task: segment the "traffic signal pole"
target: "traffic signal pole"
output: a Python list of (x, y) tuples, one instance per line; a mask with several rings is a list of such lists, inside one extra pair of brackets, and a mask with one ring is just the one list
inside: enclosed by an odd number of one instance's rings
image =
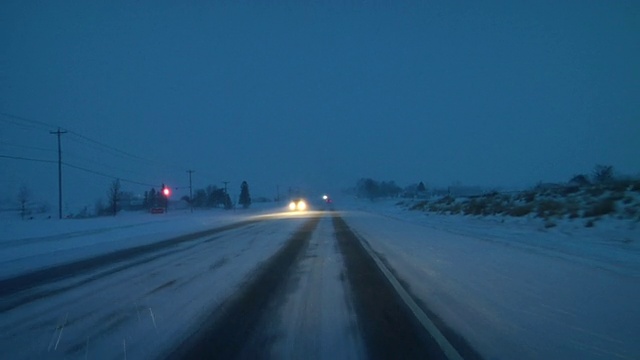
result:
[(169, 212), (168, 211), (168, 203), (169, 191), (165, 184), (162, 184), (162, 188), (161, 192), (165, 199), (165, 213)]

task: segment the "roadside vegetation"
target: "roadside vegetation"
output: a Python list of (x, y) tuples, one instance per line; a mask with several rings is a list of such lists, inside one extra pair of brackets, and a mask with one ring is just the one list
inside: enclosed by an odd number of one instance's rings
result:
[(560, 184), (540, 184), (528, 190), (520, 192), (489, 192), (484, 194), (471, 196), (453, 196), (449, 194), (401, 201), (400, 205), (412, 210), (455, 215), (529, 217), (545, 219), (545, 227), (555, 227), (557, 220), (566, 219), (577, 220), (582, 218), (586, 227), (593, 227), (597, 220), (607, 217), (640, 221), (640, 179), (628, 178), (614, 178), (612, 166), (597, 166), (592, 176), (576, 175), (569, 182)]

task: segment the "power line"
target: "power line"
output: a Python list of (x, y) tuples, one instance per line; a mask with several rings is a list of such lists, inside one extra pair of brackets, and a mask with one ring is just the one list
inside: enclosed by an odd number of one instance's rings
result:
[[(3, 112), (0, 112), (0, 115), (16, 120), (17, 120), (28, 123), (32, 125), (35, 125), (48, 129), (52, 127), (58, 127), (58, 125), (51, 124), (47, 123), (37, 120), (30, 119), (23, 117)], [(9, 122), (11, 122), (15, 124), (19, 124), (18, 123), (4, 119), (4, 121)]]
[(140, 182), (123, 178), (97, 171), (78, 166), (67, 163), (63, 163), (65, 166), (90, 173), (101, 176), (113, 179), (119, 179), (120, 181), (145, 186), (157, 187), (160, 185)]
[(0, 121), (6, 123), (16, 126), (23, 129), (35, 129), (37, 128), (32, 125), (28, 124), (26, 124), (8, 119), (4, 118), (0, 118)]
[[(66, 129), (68, 133), (91, 144), (102, 148), (107, 149), (120, 155), (158, 165), (168, 166), (165, 162), (149, 159), (117, 148), (86, 136), (72, 130)], [(56, 127), (60, 128), (59, 126), (41, 121), (32, 119), (0, 111), (0, 115), (9, 118), (48, 129), (52, 127)], [(183, 171), (184, 169), (174, 164), (171, 167), (175, 170)], [(0, 119), (18, 125), (25, 125), (6, 119)]]
[(157, 163), (159, 162), (152, 160), (139, 156), (130, 153), (116, 148), (85, 136), (73, 131), (69, 131), (69, 133), (78, 137), (84, 140), (94, 144), (105, 148), (120, 154), (123, 155), (140, 160)]
[(174, 170), (183, 171), (183, 168), (174, 164), (168, 164), (164, 162), (147, 158), (131, 153), (127, 151), (121, 150), (115, 147), (104, 143), (97, 140), (92, 139), (86, 136), (70, 130), (69, 131), (70, 134), (78, 138), (78, 139), (73, 139), (77, 142), (82, 143), (77, 140), (79, 139), (85, 141), (85, 145), (91, 145), (98, 149), (106, 150), (110, 152), (114, 155), (122, 157), (127, 157), (132, 159), (149, 163), (155, 165), (160, 165), (166, 168), (171, 168)]
[[(92, 146), (99, 149), (108, 150), (112, 155), (123, 156), (153, 164), (159, 164), (167, 167), (166, 163), (150, 159), (119, 149), (115, 147), (93, 139), (72, 130), (63, 130), (58, 126), (42, 121), (28, 118), (0, 111), (0, 116), (4, 116), (5, 118), (0, 117), (0, 120), (22, 126), (26, 124), (49, 129), (52, 127), (59, 127), (57, 132), (49, 132), (52, 134), (58, 134), (59, 138), (61, 134), (68, 133), (71, 140), (86, 146)], [(156, 185), (130, 180), (124, 179), (101, 172), (64, 162), (59, 159), (58, 163), (73, 168), (97, 175), (115, 179), (121, 179), (121, 181), (139, 185), (156, 187)], [(24, 160), (49, 163), (55, 163), (55, 161), (20, 157), (9, 156), (5, 155), (4, 158), (9, 158), (19, 160)], [(16, 146), (41, 150), (54, 151), (50, 149), (38, 148), (21, 145), (12, 145)], [(182, 168), (174, 165), (169, 167), (182, 171)], [(84, 144), (76, 139), (84, 140)]]
[[(158, 184), (153, 184), (141, 182), (133, 180), (125, 179), (114, 175), (110, 175), (102, 172), (93, 170), (83, 167), (75, 165), (65, 162), (61, 163), (67, 167), (79, 170), (101, 176), (113, 179), (119, 179), (124, 182), (145, 186), (158, 187)], [(7, 155), (0, 155), (0, 158), (4, 158), (18, 160), (37, 162), (46, 163), (57, 164), (58, 162), (54, 160), (39, 159), (23, 157)]]
[(39, 147), (25, 145), (9, 143), (2, 141), (0, 141), (0, 145), (4, 145), (22, 148), (36, 150), (51, 152), (55, 152), (55, 150), (54, 149)]
[(0, 158), (5, 158), (19, 160), (29, 161), (47, 163), (57, 163), (57, 161), (51, 160), (37, 159), (24, 157), (5, 155), (0, 155)]
[[(145, 166), (154, 167), (156, 168), (161, 167), (165, 169), (171, 169), (171, 171), (177, 170), (182, 171), (182, 169), (178, 167), (167, 166), (165, 163), (142, 157), (99, 142), (82, 135), (80, 135), (72, 131), (68, 132), (73, 136), (69, 139), (83, 146), (89, 146), (100, 152), (105, 152), (110, 155), (117, 157), (126, 161), (137, 161), (137, 164), (145, 164)], [(79, 157), (76, 155), (70, 155), (73, 157)]]

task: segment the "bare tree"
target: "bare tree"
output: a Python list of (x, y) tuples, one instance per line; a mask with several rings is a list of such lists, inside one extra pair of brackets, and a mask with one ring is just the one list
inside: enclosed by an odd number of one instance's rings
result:
[(31, 195), (30, 191), (26, 184), (22, 184), (20, 187), (18, 194), (18, 201), (20, 205), (21, 213), (21, 218), (24, 219), (27, 214), (27, 205)]
[(597, 165), (593, 171), (593, 175), (594, 183), (600, 183), (598, 184), (608, 183), (612, 182), (614, 178), (613, 166), (607, 165)]
[(121, 193), (121, 187), (119, 179), (115, 179), (112, 183), (107, 193), (109, 204), (112, 210), (113, 217), (114, 216), (116, 216), (118, 208), (118, 202), (120, 201)]

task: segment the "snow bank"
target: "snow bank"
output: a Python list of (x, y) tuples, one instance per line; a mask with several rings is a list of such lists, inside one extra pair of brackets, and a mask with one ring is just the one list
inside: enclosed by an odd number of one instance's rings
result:
[(419, 212), (411, 212), (395, 207), (391, 201), (353, 202), (347, 205), (347, 221), (391, 266), (410, 287), (411, 292), (463, 336), (487, 358), (505, 359), (576, 358), (587, 359), (640, 358), (640, 307), (640, 252), (638, 230), (633, 224), (612, 219), (604, 221), (596, 228), (586, 228), (567, 222), (550, 229), (545, 228), (543, 222), (518, 219), (503, 222), (502, 218), (480, 218), (464, 216), (429, 215)]

